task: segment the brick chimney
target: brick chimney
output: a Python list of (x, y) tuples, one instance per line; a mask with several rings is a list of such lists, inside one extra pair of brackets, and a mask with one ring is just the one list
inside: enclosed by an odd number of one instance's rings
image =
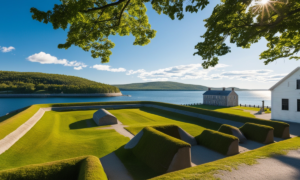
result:
[(223, 87), (223, 91), (225, 91), (225, 87)]
[(208, 91), (212, 90), (210, 89), (212, 88), (208, 88)]
[(234, 91), (234, 88), (232, 88), (232, 91)]

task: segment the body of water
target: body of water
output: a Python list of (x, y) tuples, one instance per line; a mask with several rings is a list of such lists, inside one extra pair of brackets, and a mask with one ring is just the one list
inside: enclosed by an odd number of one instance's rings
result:
[[(206, 91), (121, 91), (125, 95), (130, 95), (132, 96), (108, 97), (72, 97), (60, 98), (62, 97), (54, 98), (0, 98), (0, 117), (11, 111), (25, 107), (34, 104), (60, 103), (81, 102), (93, 102), (116, 101), (156, 101), (176, 104), (180, 104), (203, 103), (203, 93)], [(252, 105), (261, 105), (263, 99), (266, 106), (271, 106), (271, 91), (238, 91), (236, 92), (239, 96), (239, 103), (245, 105), (243, 104)]]

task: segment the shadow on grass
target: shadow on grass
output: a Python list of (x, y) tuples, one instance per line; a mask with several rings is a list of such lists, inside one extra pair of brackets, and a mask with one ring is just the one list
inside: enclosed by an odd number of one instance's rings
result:
[(78, 129), (89, 128), (93, 127), (97, 127), (96, 123), (92, 120), (94, 119), (84, 119), (86, 120), (81, 120), (70, 124), (69, 127), (72, 131), (73, 128), (73, 130)]
[(132, 152), (132, 150), (128, 149), (124, 149), (124, 146), (121, 147), (115, 151), (115, 153), (124, 165), (128, 171), (132, 176), (135, 179), (141, 180), (148, 179), (161, 175), (161, 174), (154, 171), (145, 164), (138, 159), (136, 157)]
[(221, 125), (222, 124), (211, 121), (206, 120), (198, 118), (185, 115), (168, 111), (162, 110), (155, 108), (145, 107), (141, 107), (140, 110), (145, 112), (168, 118), (173, 120), (188, 123), (198, 125), (203, 127), (206, 128), (214, 130), (218, 130)]

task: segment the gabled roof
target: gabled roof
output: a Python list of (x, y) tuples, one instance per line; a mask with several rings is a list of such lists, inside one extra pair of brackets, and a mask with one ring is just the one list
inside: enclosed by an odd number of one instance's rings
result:
[(233, 91), (229, 91), (217, 90), (208, 90), (210, 91), (206, 91), (203, 95), (216, 95), (227, 96)]
[(300, 67), (298, 67), (290, 73), (278, 82), (269, 89), (269, 90), (273, 90), (274, 89), (283, 82), (295, 73), (299, 70), (300, 70)]

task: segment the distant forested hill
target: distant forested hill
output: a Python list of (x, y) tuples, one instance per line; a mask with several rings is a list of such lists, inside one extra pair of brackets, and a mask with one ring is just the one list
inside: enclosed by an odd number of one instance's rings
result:
[[(204, 91), (208, 90), (208, 87), (200, 85), (185, 84), (176, 82), (166, 81), (161, 81), (157, 82), (152, 82), (140, 83), (136, 83), (120, 85), (113, 85), (117, 87), (122, 91), (135, 91), (140, 90), (151, 91)], [(235, 90), (240, 91), (247, 91), (247, 89), (243, 89), (235, 88)], [(221, 87), (219, 88), (212, 88), (212, 90), (220, 90), (223, 88)], [(230, 90), (233, 88), (231, 87), (227, 87), (226, 90)]]
[(67, 93), (109, 93), (120, 92), (120, 90), (116, 87), (109, 85), (74, 76), (63, 75), (42, 73), (26, 72), (1, 71), (0, 71), (0, 92), (4, 93), (8, 92), (9, 93), (62, 93), (60, 92)]

